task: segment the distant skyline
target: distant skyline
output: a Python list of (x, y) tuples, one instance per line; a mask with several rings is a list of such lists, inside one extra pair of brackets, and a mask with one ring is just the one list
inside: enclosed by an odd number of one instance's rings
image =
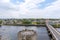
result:
[(2, 18), (6, 19), (9, 18), (7, 19), (12, 18), (18, 18), (16, 19), (23, 18), (60, 18), (60, 0), (0, 0), (0, 19), (4, 19)]

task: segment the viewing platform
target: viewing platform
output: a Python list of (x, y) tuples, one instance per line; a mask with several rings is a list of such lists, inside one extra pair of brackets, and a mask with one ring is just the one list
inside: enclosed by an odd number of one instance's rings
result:
[(35, 31), (31, 30), (28, 30), (27, 29), (20, 31), (18, 34), (18, 40), (37, 40), (37, 35)]

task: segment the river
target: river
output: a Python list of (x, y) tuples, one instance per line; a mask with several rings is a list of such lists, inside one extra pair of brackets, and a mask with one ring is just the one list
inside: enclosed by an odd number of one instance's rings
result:
[(60, 28), (56, 28), (57, 31), (60, 32)]
[(33, 30), (37, 32), (37, 40), (50, 40), (50, 39), (47, 32), (46, 27), (41, 27), (31, 26), (27, 27), (23, 26), (3, 26), (1, 27), (0, 28), (0, 35), (2, 35), (2, 36), (1, 40), (18, 40), (18, 37), (17, 36), (19, 31), (21, 31), (25, 29)]

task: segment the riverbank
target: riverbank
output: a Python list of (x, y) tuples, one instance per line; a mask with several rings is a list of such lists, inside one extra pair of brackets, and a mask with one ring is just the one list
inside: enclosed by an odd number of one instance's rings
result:
[(28, 26), (26, 27), (31, 26), (35, 26), (40, 27), (41, 26), (45, 27), (47, 25), (43, 24), (36, 25), (32, 24), (18, 24), (16, 25), (10, 24), (6, 26)]
[(60, 28), (60, 25), (51, 25), (55, 28)]

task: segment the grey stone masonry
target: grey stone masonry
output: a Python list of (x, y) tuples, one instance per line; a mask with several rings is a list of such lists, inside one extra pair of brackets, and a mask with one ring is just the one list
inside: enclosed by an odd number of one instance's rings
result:
[(18, 34), (18, 40), (37, 40), (37, 36), (35, 31), (31, 30), (28, 30), (27, 29), (20, 31)]

